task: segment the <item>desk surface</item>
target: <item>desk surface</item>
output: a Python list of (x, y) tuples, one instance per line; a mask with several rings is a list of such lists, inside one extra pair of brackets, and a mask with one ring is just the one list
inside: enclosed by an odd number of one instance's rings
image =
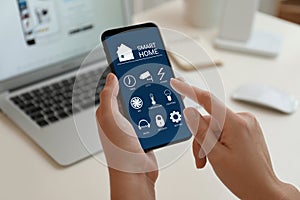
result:
[[(292, 115), (284, 115), (273, 111), (262, 109), (231, 101), (230, 96), (233, 90), (242, 84), (252, 82), (264, 83), (273, 85), (283, 89), (295, 95), (300, 100), (300, 81), (299, 77), (300, 71), (299, 61), (300, 43), (300, 30), (299, 26), (262, 14), (257, 14), (255, 28), (268, 30), (285, 36), (282, 51), (278, 58), (272, 59), (257, 57), (217, 50), (212, 47), (212, 41), (215, 36), (215, 30), (198, 30), (187, 25), (182, 18), (182, 6), (180, 1), (176, 1), (137, 16), (136, 21), (153, 21), (163, 27), (172, 28), (183, 32), (193, 37), (197, 36), (201, 42), (210, 53), (223, 61), (225, 65), (219, 69), (224, 84), (227, 105), (236, 111), (248, 111), (254, 113), (258, 118), (263, 128), (277, 174), (282, 180), (293, 183), (300, 189), (300, 163), (299, 156), (300, 150), (299, 146), (300, 138), (299, 128), (300, 114), (299, 110)], [(109, 199), (109, 183), (107, 169), (92, 158), (86, 160), (68, 168), (60, 168), (19, 129), (8, 119), (0, 113), (0, 156), (1, 160), (0, 171), (0, 199), (81, 199)], [(161, 170), (157, 185), (157, 199), (236, 199), (222, 184), (217, 178), (208, 164), (204, 170), (195, 170), (194, 161), (190, 150), (181, 158), (168, 168)], [(186, 76), (194, 76), (192, 72)]]

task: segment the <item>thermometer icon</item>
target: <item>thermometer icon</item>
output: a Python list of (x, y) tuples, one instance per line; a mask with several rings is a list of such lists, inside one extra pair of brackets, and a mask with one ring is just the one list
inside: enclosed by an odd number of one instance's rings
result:
[(154, 105), (156, 104), (156, 102), (154, 98), (154, 96), (151, 92), (149, 95), (151, 100), (151, 104)]

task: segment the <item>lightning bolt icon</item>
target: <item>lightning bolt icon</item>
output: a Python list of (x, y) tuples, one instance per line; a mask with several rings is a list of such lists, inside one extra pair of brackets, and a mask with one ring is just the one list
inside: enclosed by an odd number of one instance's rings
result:
[(159, 77), (160, 75), (160, 80), (159, 78), (160, 82), (163, 78), (165, 74), (165, 72), (163, 72), (163, 68), (160, 68), (160, 69), (157, 74)]

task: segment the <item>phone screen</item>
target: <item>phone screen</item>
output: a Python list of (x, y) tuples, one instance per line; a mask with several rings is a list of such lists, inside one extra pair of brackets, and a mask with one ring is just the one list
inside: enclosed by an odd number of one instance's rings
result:
[(191, 134), (186, 124), (183, 114), (184, 105), (180, 95), (174, 91), (170, 85), (170, 80), (174, 75), (161, 35), (157, 26), (152, 23), (148, 23), (138, 25), (105, 31), (102, 35), (102, 40), (105, 52), (112, 71), (119, 78), (120, 91), (119, 93), (123, 108), (126, 116), (133, 126), (143, 149), (146, 151), (189, 139)]

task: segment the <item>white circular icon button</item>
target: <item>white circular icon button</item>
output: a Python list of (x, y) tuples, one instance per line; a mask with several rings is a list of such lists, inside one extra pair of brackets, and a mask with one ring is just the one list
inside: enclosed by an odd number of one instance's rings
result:
[(139, 97), (133, 97), (130, 101), (131, 106), (135, 109), (138, 109), (142, 108), (143, 104), (143, 102), (141, 98)]
[(134, 87), (136, 84), (136, 80), (134, 76), (130, 75), (126, 75), (123, 79), (123, 82), (126, 87)]

